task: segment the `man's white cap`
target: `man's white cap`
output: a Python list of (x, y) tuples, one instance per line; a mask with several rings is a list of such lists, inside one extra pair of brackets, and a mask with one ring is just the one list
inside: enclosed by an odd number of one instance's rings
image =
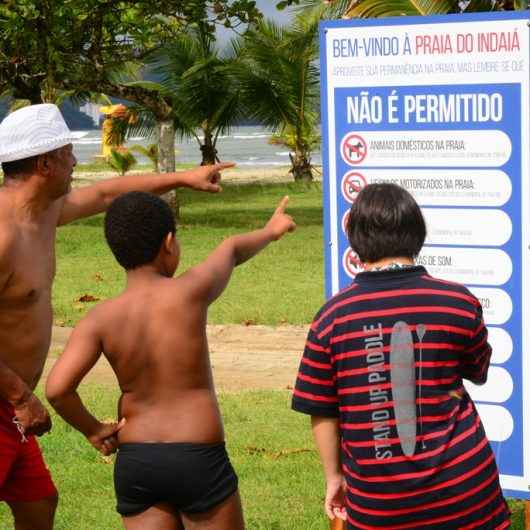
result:
[(52, 104), (39, 104), (24, 107), (8, 115), (0, 124), (0, 162), (7, 162), (24, 159), (33, 156), (46, 153), (71, 143), (75, 137), (66, 124), (58, 107)]

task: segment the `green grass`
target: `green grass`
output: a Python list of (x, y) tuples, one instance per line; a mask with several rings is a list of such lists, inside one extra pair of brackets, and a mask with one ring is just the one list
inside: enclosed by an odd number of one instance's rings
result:
[[(272, 244), (257, 257), (237, 268), (226, 291), (210, 309), (209, 323), (302, 324), (310, 322), (323, 300), (322, 198), (320, 184), (226, 185), (222, 194), (213, 195), (184, 190), (179, 193), (181, 204), (181, 218), (178, 230), (182, 253), (182, 261), (179, 271), (183, 271), (202, 260), (225, 238), (233, 234), (260, 228), (265, 224), (282, 196), (288, 194), (291, 199), (288, 211), (295, 219), (298, 225), (297, 231)], [(93, 304), (76, 302), (87, 293), (102, 300), (114, 296), (123, 288), (125, 276), (108, 249), (103, 237), (102, 216), (97, 216), (58, 229), (57, 270), (53, 298), (56, 324), (73, 326)]]
[[(248, 530), (324, 530), (327, 526), (322, 510), (324, 486), (317, 457), (310, 435), (308, 418), (289, 410), (289, 392), (251, 392), (221, 396), (220, 402), (224, 418), (228, 448), (234, 466), (238, 474)], [(41, 446), (60, 493), (60, 500), (56, 520), (56, 530), (106, 530), (121, 528), (121, 519), (116, 513), (112, 478), (113, 464), (99, 455), (79, 433), (54, 416), (54, 425), (52, 433), (41, 438)], [(82, 389), (81, 393), (90, 409), (101, 418), (114, 417), (118, 392), (104, 387), (92, 385)], [(0, 528), (10, 530), (7, 506), (0, 504)]]
[[(250, 392), (222, 395), (220, 401), (226, 432), (228, 450), (238, 476), (248, 530), (328, 530), (328, 524), (322, 510), (324, 484), (318, 457), (311, 438), (308, 417), (290, 411), (290, 393), (285, 391), (270, 392)], [(110, 530), (121, 528), (120, 518), (115, 511), (115, 501), (112, 478), (113, 468), (111, 461), (100, 456), (79, 434), (54, 415), (54, 427), (52, 433), (41, 438), (41, 444), (61, 497), (56, 519), (56, 530)], [(101, 418), (114, 418), (118, 391), (100, 385), (82, 386), (81, 393), (90, 410)], [(524, 530), (523, 502), (509, 501), (514, 513), (512, 530)], [(0, 503), (0, 529), (10, 530), (8, 509)]]

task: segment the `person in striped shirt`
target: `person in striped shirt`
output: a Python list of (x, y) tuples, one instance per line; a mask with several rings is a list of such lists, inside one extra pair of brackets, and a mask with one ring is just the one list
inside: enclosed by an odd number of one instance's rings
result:
[(510, 527), (510, 513), (500, 488), (496, 462), (474, 403), (463, 386), (463, 378), (478, 384), (485, 384), (491, 352), (480, 303), (464, 286), (434, 278), (421, 266), (413, 265), (427, 235), (421, 209), (407, 191), (394, 184), (371, 184), (361, 191), (351, 209), (347, 228), (350, 245), (365, 265), (365, 271), (357, 275), (353, 283), (330, 299), (318, 312), (310, 328), (293, 395), (292, 409), (311, 415), (312, 430), (321, 459), (326, 480), (325, 511), (330, 519), (347, 519), (347, 530), (416, 529), (442, 530), (461, 529), (498, 530)]

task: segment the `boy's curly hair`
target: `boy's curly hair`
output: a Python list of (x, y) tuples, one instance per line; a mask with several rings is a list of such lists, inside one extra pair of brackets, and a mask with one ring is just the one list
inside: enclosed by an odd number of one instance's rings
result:
[(134, 269), (153, 261), (157, 255), (166, 236), (170, 233), (175, 234), (176, 228), (174, 216), (172, 211), (165, 201), (150, 193), (135, 191), (121, 195), (113, 201), (108, 209), (105, 219), (105, 236), (108, 244), (119, 264), (127, 270)]

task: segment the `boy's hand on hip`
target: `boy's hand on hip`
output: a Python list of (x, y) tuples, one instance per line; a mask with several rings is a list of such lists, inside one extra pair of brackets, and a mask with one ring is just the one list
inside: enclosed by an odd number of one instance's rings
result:
[(115, 422), (109, 423), (101, 423), (99, 429), (91, 435), (87, 437), (92, 446), (104, 455), (107, 456), (116, 452), (118, 446), (117, 433), (122, 429), (126, 422), (125, 418), (122, 418), (119, 423)]
[(280, 202), (274, 213), (266, 225), (265, 229), (270, 231), (273, 240), (279, 240), (285, 233), (294, 231), (296, 229), (296, 225), (292, 217), (284, 212), (289, 201), (289, 197), (285, 196)]
[(51, 430), (52, 424), (51, 419), (46, 409), (37, 397), (32, 392), (24, 400), (14, 405), (15, 420), (19, 428), (23, 430), (23, 434), (40, 436)]

